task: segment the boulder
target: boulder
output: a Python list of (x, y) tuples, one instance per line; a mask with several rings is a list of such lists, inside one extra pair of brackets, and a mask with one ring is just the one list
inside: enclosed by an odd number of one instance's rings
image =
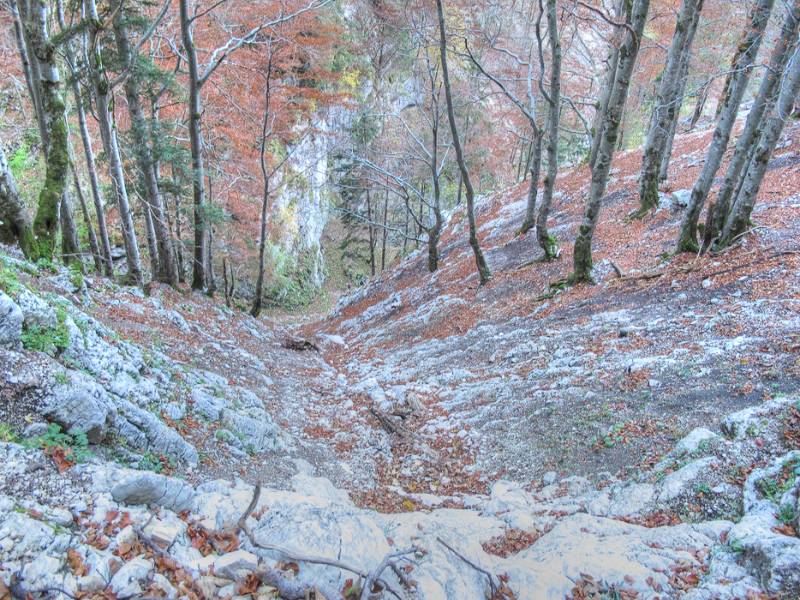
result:
[(85, 433), (90, 442), (97, 443), (105, 438), (115, 413), (114, 403), (109, 394), (91, 378), (79, 371), (67, 370), (66, 374), (67, 380), (54, 386), (50, 395), (45, 398), (41, 413), (50, 420), (60, 424), (68, 433), (73, 434), (80, 432)]
[(22, 328), (24, 317), (21, 308), (6, 294), (0, 291), (0, 347), (12, 349), (17, 349), (21, 347), (21, 340)]
[(111, 495), (115, 501), (122, 504), (137, 505), (156, 505), (177, 512), (190, 508), (194, 489), (188, 484), (180, 480), (154, 473), (143, 471), (120, 470), (118, 474), (121, 478), (111, 490)]

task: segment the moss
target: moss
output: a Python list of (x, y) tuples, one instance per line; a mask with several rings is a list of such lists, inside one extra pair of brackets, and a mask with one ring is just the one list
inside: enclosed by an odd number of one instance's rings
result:
[(58, 222), (58, 206), (66, 184), (69, 166), (67, 125), (64, 116), (64, 104), (60, 98), (51, 102), (49, 109), (50, 114), (60, 115), (52, 121), (50, 133), (50, 148), (48, 149), (46, 171), (44, 186), (39, 195), (37, 210), (33, 225), (34, 239), (30, 241), (29, 256), (35, 260), (43, 258), (52, 260), (55, 249), (56, 233)]

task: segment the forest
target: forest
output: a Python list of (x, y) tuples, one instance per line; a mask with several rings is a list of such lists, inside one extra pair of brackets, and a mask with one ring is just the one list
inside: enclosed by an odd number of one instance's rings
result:
[(800, 596), (800, 0), (0, 0), (0, 457), (0, 600), (81, 599), (488, 600), (615, 599), (775, 600)]

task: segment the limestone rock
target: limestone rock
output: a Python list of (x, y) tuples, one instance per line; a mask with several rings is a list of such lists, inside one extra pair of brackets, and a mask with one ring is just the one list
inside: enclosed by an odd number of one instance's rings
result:
[(155, 473), (142, 471), (120, 470), (121, 479), (111, 490), (111, 495), (116, 502), (134, 505), (157, 505), (178, 512), (189, 508), (194, 491), (190, 485), (182, 481)]
[(0, 291), (0, 347), (15, 349), (19, 348), (21, 345), (22, 326), (24, 317), (21, 308), (6, 294)]

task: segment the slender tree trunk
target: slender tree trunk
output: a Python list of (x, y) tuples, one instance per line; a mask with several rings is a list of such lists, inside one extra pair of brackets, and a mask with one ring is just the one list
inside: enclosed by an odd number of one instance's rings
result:
[(452, 137), (452, 142), (460, 172), (462, 177), (465, 193), (469, 226), (469, 242), (472, 247), (481, 286), (491, 279), (491, 272), (486, 262), (478, 240), (474, 205), (475, 201), (474, 189), (469, 174), (459, 136), (456, 120), (447, 62), (447, 46), (443, 4), (443, 0), (436, 0), (439, 25), (439, 47), (442, 66), (442, 75), (447, 107), (447, 111)]
[(780, 35), (776, 42), (771, 54), (769, 64), (763, 76), (757, 96), (748, 114), (743, 131), (737, 141), (734, 154), (728, 166), (725, 177), (718, 193), (713, 210), (709, 209), (709, 216), (704, 234), (703, 249), (707, 248), (720, 234), (730, 209), (730, 202), (738, 189), (742, 174), (756, 145), (761, 130), (763, 118), (775, 101), (779, 92), (779, 85), (787, 64), (795, 47), (800, 23), (800, 0), (794, 0), (787, 8)]
[(128, 270), (126, 278), (129, 283), (140, 286), (143, 282), (140, 253), (127, 191), (116, 127), (111, 112), (111, 98), (112, 92), (103, 63), (100, 38), (100, 29), (101, 21), (98, 14), (95, 0), (85, 0), (84, 7), (90, 24), (89, 37), (89, 72), (102, 139), (109, 167), (110, 177), (113, 183), (117, 207), (119, 211)]
[(573, 272), (569, 278), (571, 282), (591, 282), (592, 258), (592, 240), (599, 216), (602, 198), (605, 192), (623, 110), (640, 46), (640, 42), (649, 10), (650, 0), (636, 0), (631, 9), (629, 24), (631, 29), (626, 31), (625, 41), (621, 47), (616, 78), (602, 126), (603, 135), (599, 145), (591, 180), (590, 193), (585, 209), (583, 218), (574, 247)]
[(384, 197), (384, 202), (382, 222), (383, 226), (382, 235), (381, 260), (381, 271), (385, 271), (386, 261), (386, 256), (388, 233), (387, 224), (388, 226), (388, 190)]
[(538, 196), (538, 189), (542, 159), (543, 133), (536, 127), (532, 129), (533, 141), (531, 147), (531, 155), (529, 159), (529, 184), (526, 208), (525, 217), (519, 231), (519, 235), (524, 235), (534, 227), (536, 223), (536, 211)]
[(699, 248), (697, 240), (697, 225), (699, 217), (728, 144), (742, 98), (746, 89), (757, 53), (774, 4), (774, 0), (755, 0), (740, 48), (741, 52), (737, 52), (737, 59), (733, 66), (733, 73), (725, 95), (722, 99), (723, 109), (720, 113), (703, 169), (693, 189), (688, 209), (682, 224), (676, 248), (676, 252), (697, 252)]
[(696, 27), (703, 2), (702, 0), (683, 0), (677, 17), (675, 29), (665, 68), (662, 74), (652, 120), (645, 144), (639, 190), (640, 206), (634, 217), (642, 217), (658, 205), (658, 194), (659, 172), (670, 134), (680, 114), (682, 65), (688, 61), (693, 37), (693, 31)]
[(689, 71), (692, 55), (691, 49), (698, 26), (700, 18), (701, 11), (698, 10), (687, 40), (688, 51), (684, 53), (682, 58), (675, 117), (670, 124), (664, 150), (662, 154), (659, 169), (659, 182), (667, 181), (669, 164), (671, 159), (675, 138), (680, 120), (680, 115), (685, 99), (689, 76)]
[(65, 187), (61, 199), (59, 210), (61, 228), (62, 256), (65, 264), (71, 264), (77, 261), (80, 265), (81, 270), (83, 270), (80, 247), (76, 225), (74, 220), (68, 187)]
[(204, 166), (202, 154), (200, 86), (197, 57), (193, 39), (193, 23), (189, 15), (188, 0), (180, 0), (180, 18), (183, 46), (186, 53), (189, 72), (189, 128), (192, 165), (194, 231), (193, 269), (192, 289), (202, 289), (206, 285), (205, 262), (206, 220), (204, 212), (205, 207)]
[(80, 182), (74, 159), (71, 159), (71, 168), (76, 195), (78, 199), (85, 225), (94, 263), (96, 273), (102, 273), (103, 260), (94, 228), (83, 191)]
[[(588, 163), (591, 170), (594, 168), (600, 143), (603, 135), (604, 117), (607, 112), (608, 106), (616, 77), (619, 59), (619, 46), (622, 42), (622, 31), (618, 28), (612, 40), (612, 48), (608, 60), (608, 69), (606, 73), (601, 97), (596, 109), (592, 130), (593, 134)], [(630, 3), (626, 0), (618, 0), (615, 7), (615, 17), (617, 21), (629, 20), (630, 10)]]
[(547, 223), (553, 198), (558, 170), (558, 152), (561, 94), (561, 47), (558, 29), (557, 6), (556, 0), (548, 0), (547, 16), (549, 43), (551, 50), (551, 62), (550, 89), (548, 99), (550, 106), (548, 117), (547, 172), (543, 183), (544, 191), (537, 221), (537, 240), (544, 251), (546, 260), (555, 259), (559, 253), (556, 238), (548, 232)]
[(370, 264), (371, 276), (375, 277), (376, 271), (376, 259), (375, 254), (376, 242), (374, 230), (372, 223), (373, 219), (372, 214), (371, 197), (369, 189), (367, 191), (366, 203), (367, 207), (368, 229), (370, 256)]
[(174, 196), (174, 211), (175, 231), (176, 253), (178, 269), (179, 283), (185, 283), (185, 277), (186, 271), (185, 264), (181, 225), (180, 202), (180, 193), (176, 193)]
[(116, 44), (123, 66), (129, 73), (123, 85), (130, 117), (134, 152), (142, 178), (146, 202), (156, 244), (157, 259), (155, 262), (157, 267), (152, 276), (157, 280), (174, 286), (178, 283), (175, 261), (169, 229), (166, 224), (166, 212), (162, 195), (160, 191), (150, 144), (151, 136), (140, 98), (139, 79), (136, 63), (138, 57), (133, 55), (127, 27), (125, 23), (126, 16), (120, 0), (117, 6), (117, 10), (113, 23)]
[(155, 230), (152, 213), (149, 204), (143, 200), (142, 203), (142, 209), (145, 223), (146, 237), (153, 281), (156, 275), (160, 268), (159, 263), (159, 258)]
[(8, 163), (2, 144), (0, 142), (0, 241), (5, 243), (18, 242), (24, 254), (28, 256), (31, 251), (34, 241), (31, 221), (19, 195), (19, 191)]
[[(71, 74), (70, 80), (78, 123), (92, 195), (99, 236), (97, 242), (101, 249), (102, 267), (98, 272), (103, 272), (106, 276), (113, 277), (113, 262), (111, 256), (111, 248), (104, 211), (104, 204), (96, 167), (92, 143), (88, 128), (84, 103), (79, 84), (78, 73), (81, 66), (76, 61), (72, 42), (68, 41), (64, 47), (67, 64)], [(66, 30), (62, 0), (57, 1), (58, 18), (61, 31)], [(82, 5), (81, 11), (82, 17), (86, 14)], [(83, 34), (84, 43), (87, 43), (85, 34)]]
[(710, 83), (706, 82), (699, 91), (693, 114), (691, 118), (688, 130), (691, 131), (695, 128), (698, 122), (702, 116), (709, 93)]
[(268, 45), (269, 58), (265, 82), (265, 91), (264, 98), (265, 102), (262, 123), (259, 159), (263, 182), (262, 193), (262, 199), (260, 216), (258, 268), (254, 302), (250, 312), (252, 316), (257, 318), (260, 314), (262, 306), (263, 286), (264, 282), (266, 238), (267, 232), (267, 220), (270, 192), (270, 173), (266, 160), (267, 139), (269, 132), (269, 122), (271, 111), (272, 45)]
[(797, 96), (800, 91), (800, 56), (794, 56), (788, 75), (783, 83), (778, 102), (762, 129), (763, 133), (753, 153), (750, 165), (745, 176), (738, 196), (724, 226), (720, 248), (729, 245), (740, 235), (744, 233), (749, 225), (754, 205), (771, 157), (787, 121), (791, 116)]

